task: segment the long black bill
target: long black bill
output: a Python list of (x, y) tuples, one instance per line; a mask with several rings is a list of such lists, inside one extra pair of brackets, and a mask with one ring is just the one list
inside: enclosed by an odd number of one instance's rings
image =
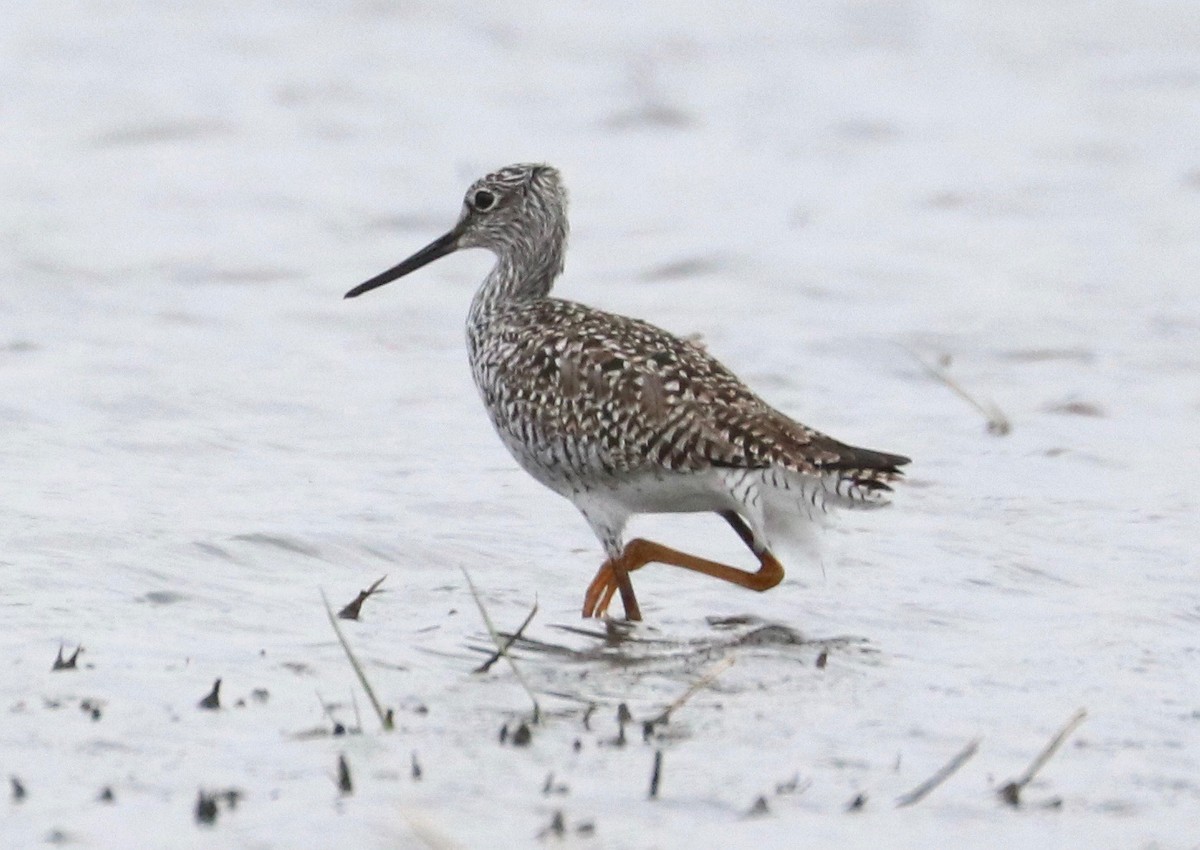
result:
[(394, 267), (353, 288), (345, 294), (344, 298), (354, 298), (368, 291), (384, 285), (408, 274), (456, 250), (460, 233), (456, 228), (431, 243)]

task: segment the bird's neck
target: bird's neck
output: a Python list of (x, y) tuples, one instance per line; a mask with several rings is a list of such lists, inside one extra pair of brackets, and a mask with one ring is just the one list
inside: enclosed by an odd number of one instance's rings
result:
[(553, 240), (544, 244), (536, 254), (507, 250), (497, 252), (497, 262), (487, 276), (474, 297), (469, 314), (469, 323), (474, 325), (484, 321), (490, 313), (499, 307), (510, 303), (540, 299), (548, 296), (557, 277), (561, 273), (564, 263), (562, 241)]

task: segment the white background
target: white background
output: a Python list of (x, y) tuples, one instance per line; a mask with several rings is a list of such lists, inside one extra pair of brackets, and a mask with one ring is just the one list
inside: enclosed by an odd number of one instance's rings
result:
[[(0, 775), (20, 778), (25, 799), (0, 798), (0, 844), (22, 848), (50, 840), (90, 847), (528, 847), (561, 810), (571, 845), (594, 847), (1194, 847), (1200, 844), (1200, 594), (1196, 565), (1200, 431), (1200, 17), (1193, 3), (1005, 2), (510, 3), (117, 3), (8, 4), (0, 47)], [(539, 599), (529, 637), (586, 652), (597, 642), (568, 632), (602, 553), (573, 508), (523, 475), (491, 432), (469, 379), (460, 326), (488, 256), (459, 254), (355, 302), (340, 295), (448, 229), (471, 179), (512, 160), (555, 163), (572, 191), (572, 247), (558, 293), (693, 334), (779, 408), (844, 440), (915, 458), (891, 510), (841, 516), (819, 557), (789, 554), (785, 584), (762, 596), (661, 566), (635, 577), (647, 621), (634, 644), (580, 658), (527, 648), (517, 654), (547, 713), (527, 749), (499, 744), (499, 729), (526, 716), (529, 703), (505, 665), (471, 676), (487, 638), (460, 569), (467, 569), (500, 627), (512, 629)], [(320, 588), (339, 606), (383, 573), (389, 578), (347, 632), (400, 729), (381, 734), (325, 619)], [(717, 518), (640, 519), (633, 531), (744, 565), (747, 555)], [(787, 626), (813, 639), (848, 637), (817, 670), (818, 645), (735, 646), (705, 618), (739, 615)], [(675, 713), (660, 741), (613, 746), (619, 701), (646, 720), (729, 657), (735, 662)], [(1090, 715), (1012, 810), (995, 797), (1079, 707)], [(921, 369), (909, 352), (935, 363), (1013, 420), (1009, 437), (987, 435), (980, 415)], [(893, 802), (977, 736), (980, 753), (919, 806), (896, 810)], [(199, 789), (243, 794), (207, 828), (192, 819)], [(356, 696), (365, 734), (332, 739), (322, 704), (351, 726)], [(85, 647), (76, 672), (48, 672), (59, 645)], [(350, 762), (356, 793), (340, 799), (333, 782), (339, 753)], [(659, 800), (646, 800), (654, 748), (665, 751)], [(195, 708), (218, 676), (225, 710)], [(548, 773), (567, 793), (542, 794)], [(746, 817), (760, 795), (770, 813)]]

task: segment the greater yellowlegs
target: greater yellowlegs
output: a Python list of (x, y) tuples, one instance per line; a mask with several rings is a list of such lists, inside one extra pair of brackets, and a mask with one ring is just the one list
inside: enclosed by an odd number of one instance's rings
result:
[[(607, 557), (585, 593), (583, 616), (602, 616), (619, 590), (627, 619), (642, 618), (628, 573), (653, 562), (685, 568), (761, 592), (781, 582), (784, 570), (768, 547), (772, 530), (813, 520), (832, 506), (859, 507), (883, 504), (907, 457), (848, 446), (793, 420), (768, 405), (704, 350), (645, 322), (549, 296), (563, 265), (568, 230), (566, 193), (557, 170), (541, 163), (507, 166), (476, 181), (467, 191), (459, 220), (451, 230), (399, 264), (347, 292), (348, 299), (395, 280), (461, 248), (486, 248), (498, 261), (474, 296), (467, 318), (467, 343), (473, 377), (497, 432), (518, 463), (538, 481), (575, 503), (600, 541)], [(688, 554), (645, 539), (623, 540), (624, 528), (632, 514), (714, 511), (727, 521), (760, 562), (757, 571), (750, 572)]]

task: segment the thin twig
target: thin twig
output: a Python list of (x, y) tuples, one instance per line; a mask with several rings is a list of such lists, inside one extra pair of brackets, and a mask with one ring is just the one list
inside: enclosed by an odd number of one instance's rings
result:
[(1011, 430), (1011, 422), (999, 408), (991, 401), (981, 402), (972, 396), (943, 370), (933, 366), (924, 361), (915, 351), (901, 344), (900, 347), (908, 353), (922, 368), (929, 376), (942, 383), (985, 417), (987, 432), (997, 436), (1007, 435)]
[(1021, 777), (1006, 784), (999, 789), (998, 794), (1009, 804), (1015, 806), (1019, 805), (1021, 792), (1035, 777), (1066, 740), (1087, 716), (1086, 709), (1079, 709), (1058, 732), (1032, 762)]
[(487, 672), (493, 664), (501, 658), (515, 642), (521, 638), (525, 629), (530, 623), (538, 610), (538, 603), (535, 597), (535, 602), (526, 618), (515, 632), (507, 637), (502, 647), (497, 647), (496, 651), (482, 664), (472, 672), (479, 673)]
[[(507, 661), (518, 681), (524, 689), (531, 700), (533, 707), (533, 722), (537, 723), (540, 718), (540, 706), (534, 693), (504, 645), (487, 611), (475, 586), (466, 570), (462, 569), (463, 574), (469, 589), (478, 607), (485, 625), (493, 641), (500, 653)], [(534, 611), (536, 611), (537, 604), (535, 599)]]
[(921, 800), (944, 782), (976, 754), (981, 740), (977, 738), (970, 742), (949, 761), (944, 765), (933, 775), (915, 788), (897, 798), (896, 804), (898, 808), (915, 804)]
[(321, 596), (330, 623), (350, 663), (370, 701), (385, 731), (391, 731), (394, 727), (394, 722), (390, 714), (384, 711), (364, 673), (361, 665), (355, 656), (347, 640), (342, 632), (325, 593), (321, 590)]
[(728, 657), (713, 665), (703, 676), (694, 683), (679, 697), (664, 709), (659, 715), (648, 721), (651, 726), (655, 726), (667, 722), (671, 714), (680, 707), (696, 693), (709, 685), (720, 675), (735, 663), (733, 657)]

